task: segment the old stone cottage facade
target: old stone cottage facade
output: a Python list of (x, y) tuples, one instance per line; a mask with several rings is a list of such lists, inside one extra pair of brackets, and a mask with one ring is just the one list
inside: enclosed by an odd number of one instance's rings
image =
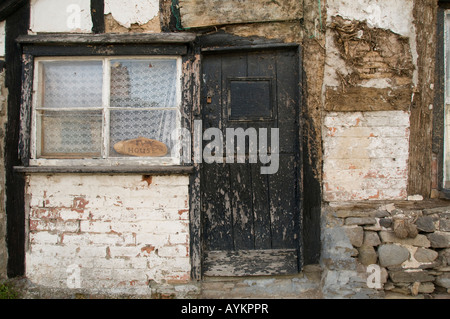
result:
[[(19, 0), (0, 3), (0, 124), (0, 278), (26, 277), (31, 296), (130, 295), (148, 298), (286, 297), (297, 298), (446, 298), (450, 291), (450, 192), (448, 119), (449, 87), (447, 54), (450, 43), (450, 2), (433, 0), (201, 0)], [(243, 132), (250, 142), (239, 145), (239, 134)]]

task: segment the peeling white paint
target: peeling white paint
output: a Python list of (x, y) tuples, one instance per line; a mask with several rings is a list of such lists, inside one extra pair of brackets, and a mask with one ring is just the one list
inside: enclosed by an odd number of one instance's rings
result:
[(324, 75), (323, 90), (326, 86), (335, 87), (339, 87), (341, 84), (341, 80), (337, 74), (338, 70), (342, 76), (347, 76), (352, 71), (346, 65), (346, 64), (334, 42), (333, 33), (328, 30), (326, 32), (326, 44), (327, 52), (324, 71)]
[[(364, 21), (366, 21), (369, 27), (374, 27), (389, 30), (402, 36), (409, 37), (411, 49), (414, 65), (417, 65), (417, 56), (416, 33), (413, 14), (414, 0), (403, 0), (399, 1), (385, 0), (328, 0), (327, 3), (327, 22), (330, 23), (333, 16), (340, 16), (346, 19)], [(416, 69), (413, 73), (413, 83), (417, 84), (418, 74)]]
[(90, 11), (90, 0), (31, 0), (30, 26), (30, 30), (35, 33), (40, 32), (60, 32), (83, 33), (88, 33), (92, 32), (92, 21)]
[(328, 10), (328, 18), (331, 22), (331, 17), (339, 15), (347, 19), (354, 19), (367, 22), (370, 27), (374, 27), (392, 30), (392, 31), (401, 35), (408, 36), (412, 33), (413, 19), (413, 1), (411, 0), (394, 1), (390, 0), (327, 0)]
[(407, 175), (408, 163), (407, 159), (409, 140), (409, 112), (397, 111), (379, 111), (377, 112), (356, 112), (328, 113), (324, 120), (324, 198), (329, 201), (374, 200), (399, 200), (406, 199)]
[(72, 288), (67, 285), (73, 264), (80, 267), (80, 288), (108, 293), (112, 292), (132, 294), (149, 294), (148, 280), (158, 283), (170, 281), (185, 283), (188, 279), (191, 270), (189, 254), (189, 177), (176, 175), (166, 176), (152, 176), (151, 180), (145, 180), (142, 175), (66, 175), (56, 174), (51, 176), (43, 175), (27, 176), (27, 230), (26, 275), (33, 283), (51, 288)]
[(129, 29), (132, 24), (137, 24), (142, 25), (147, 23), (154, 18), (159, 14), (159, 0), (105, 0), (105, 14), (112, 14), (113, 18), (121, 25)]

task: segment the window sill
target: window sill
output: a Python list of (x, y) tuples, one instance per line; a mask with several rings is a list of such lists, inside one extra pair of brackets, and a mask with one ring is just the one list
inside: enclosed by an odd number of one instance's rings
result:
[(175, 166), (119, 166), (115, 167), (105, 166), (68, 166), (64, 167), (60, 166), (15, 166), (13, 170), (17, 173), (30, 174), (81, 174), (85, 173), (90, 174), (135, 174), (158, 175), (163, 175), (176, 174), (187, 175), (192, 173), (195, 167), (191, 166), (187, 166), (177, 165)]

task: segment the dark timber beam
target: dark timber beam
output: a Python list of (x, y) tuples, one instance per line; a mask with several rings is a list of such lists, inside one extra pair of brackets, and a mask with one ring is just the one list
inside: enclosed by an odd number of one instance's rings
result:
[(91, 15), (93, 26), (92, 31), (97, 34), (99, 33), (103, 33), (105, 32), (105, 28), (104, 7), (104, 0), (91, 0)]
[(0, 21), (4, 20), (16, 11), (23, 6), (28, 3), (28, 0), (4, 0), (0, 1)]
[(25, 206), (24, 202), (25, 196), (24, 192), (25, 184), (23, 175), (14, 173), (13, 167), (17, 165), (22, 165), (18, 155), (20, 120), (21, 91), (22, 77), (22, 63), (21, 59), (22, 53), (16, 42), (16, 38), (21, 35), (27, 34), (29, 26), (30, 7), (28, 1), (8, 1), (2, 3), (1, 8), (6, 11), (0, 10), (1, 14), (9, 13), (6, 19), (5, 58), (6, 64), (6, 84), (9, 93), (8, 98), (8, 120), (6, 128), (5, 147), (5, 155), (4, 159), (5, 163), (6, 185), (5, 191), (6, 195), (7, 232), (8, 260), (7, 272), (8, 277), (16, 277), (24, 275), (25, 271)]

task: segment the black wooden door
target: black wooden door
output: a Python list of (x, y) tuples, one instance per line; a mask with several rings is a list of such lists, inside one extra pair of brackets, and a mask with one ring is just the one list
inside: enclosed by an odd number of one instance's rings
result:
[[(249, 161), (249, 141), (246, 145), (246, 163), (229, 162), (224, 158), (223, 163), (203, 163), (201, 170), (202, 231), (204, 253), (203, 260), (203, 274), (207, 276), (234, 276), (257, 275), (290, 274), (299, 272), (300, 261), (300, 176), (299, 111), (299, 64), (297, 50), (268, 50), (233, 53), (218, 53), (205, 55), (203, 61), (203, 83), (202, 92), (203, 132), (209, 128), (219, 128), (223, 134), (223, 156), (226, 157), (227, 128), (254, 128), (259, 134), (267, 128), (267, 141), (270, 152), (272, 128), (279, 128), (279, 166), (276, 174), (261, 174), (261, 167), (270, 165), (262, 162), (259, 157), (256, 163)], [(212, 141), (203, 140), (204, 147)]]

